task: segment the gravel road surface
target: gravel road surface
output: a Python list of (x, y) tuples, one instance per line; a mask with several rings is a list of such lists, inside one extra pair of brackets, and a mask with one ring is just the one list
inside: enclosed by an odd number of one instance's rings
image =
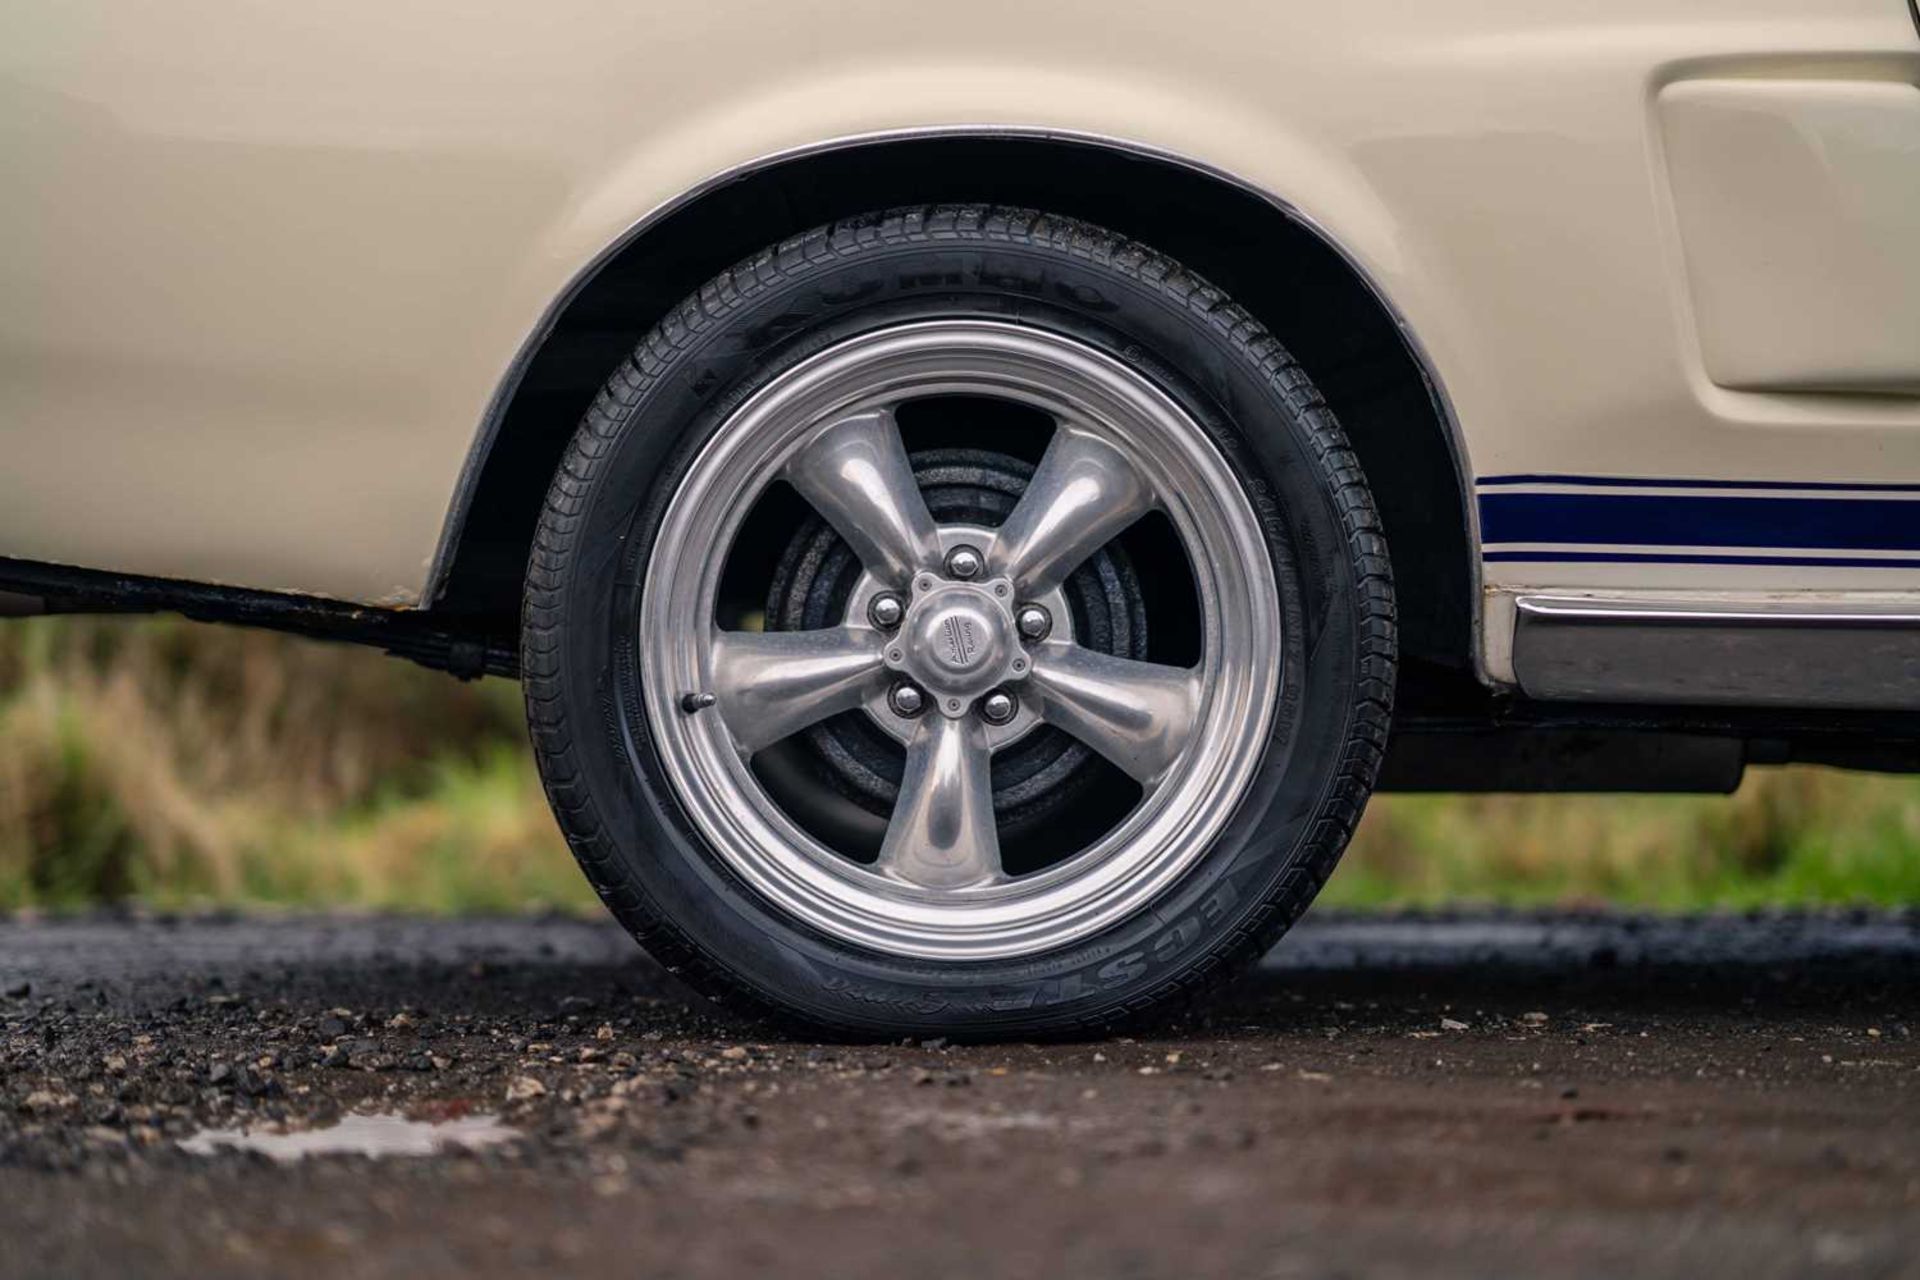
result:
[[(609, 923), (567, 918), (444, 921), (346, 917), (0, 920), (0, 1274), (25, 1276), (594, 1274), (673, 1277), (1638, 1276), (1920, 1276), (1920, 912), (1657, 919), (1610, 915), (1310, 916), (1255, 973), (1180, 1022), (1126, 1039), (1042, 1045), (800, 1043), (716, 1013), (682, 991)], [(291, 1162), (216, 1144), (208, 1132), (298, 1133), (302, 1142), (408, 1126), (377, 1114), (452, 1125), (407, 1131), (423, 1150), (469, 1129), (504, 1140), (413, 1156), (319, 1155)]]

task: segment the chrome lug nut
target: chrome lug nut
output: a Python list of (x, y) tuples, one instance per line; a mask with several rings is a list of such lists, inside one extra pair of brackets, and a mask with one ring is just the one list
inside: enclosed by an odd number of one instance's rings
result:
[(889, 705), (894, 712), (903, 717), (911, 718), (920, 714), (925, 708), (926, 700), (921, 690), (911, 683), (902, 682), (894, 686), (889, 695)]
[(1050, 614), (1044, 607), (1034, 604), (1028, 604), (1020, 607), (1016, 613), (1015, 622), (1020, 635), (1028, 641), (1038, 641), (1043, 639), (1051, 632), (1052, 622)]
[(1017, 712), (1017, 703), (1013, 696), (1005, 690), (995, 690), (985, 695), (980, 701), (979, 710), (982, 717), (990, 724), (1003, 725), (1012, 720)]
[(873, 597), (868, 606), (868, 616), (873, 625), (883, 630), (891, 631), (899, 626), (904, 617), (905, 606), (899, 596), (890, 592), (883, 592)]
[(963, 580), (975, 578), (984, 569), (984, 559), (978, 550), (969, 546), (959, 546), (947, 555), (946, 564), (948, 575), (953, 578)]

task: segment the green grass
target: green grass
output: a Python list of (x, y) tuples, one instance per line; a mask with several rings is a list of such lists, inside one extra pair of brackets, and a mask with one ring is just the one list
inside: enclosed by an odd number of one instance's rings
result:
[(1920, 902), (1920, 784), (1914, 779), (1797, 768), (1752, 770), (1732, 797), (1656, 796), (1388, 796), (1376, 798), (1350, 851), (1322, 897), (1327, 903), (1358, 907), (1476, 902), (1515, 905), (1610, 903), (1671, 910), (1805, 904), (1900, 904)]
[[(173, 906), (215, 904), (342, 905), (444, 912), (591, 907), (594, 898), (559, 839), (527, 754), (515, 687), (499, 680), (467, 686), (371, 652), (168, 620), (50, 619), (0, 625), (0, 908), (72, 908), (115, 899)], [(1518, 905), (1616, 903), (1671, 910), (1806, 904), (1920, 903), (1920, 780), (1801, 768), (1753, 770), (1735, 797), (1379, 796), (1322, 901), (1361, 909), (1473, 902)]]

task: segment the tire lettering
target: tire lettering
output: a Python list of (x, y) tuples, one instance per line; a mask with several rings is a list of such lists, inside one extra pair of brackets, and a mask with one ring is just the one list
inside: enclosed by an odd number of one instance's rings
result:
[(1056, 287), (1057, 294), (1064, 300), (1085, 310), (1105, 312), (1116, 310), (1118, 306), (1091, 285), (1079, 285), (1063, 282)]
[(1042, 296), (1046, 290), (1044, 280), (1039, 278), (1024, 278), (1016, 274), (984, 266), (980, 273), (980, 283), (989, 286), (1032, 296)]
[(823, 981), (823, 989), (863, 1004), (876, 1005), (916, 1014), (982, 1012), (1006, 1013), (1073, 1003), (1137, 981), (1155, 968), (1176, 958), (1205, 936), (1206, 926), (1222, 922), (1241, 895), (1231, 880), (1224, 881), (1192, 911), (1161, 932), (1144, 947), (1109, 959), (1094, 970), (1076, 972), (1035, 984), (997, 988), (973, 997), (957, 992), (897, 990), (863, 987), (836, 975)]
[(1147, 971), (1148, 965), (1146, 953), (1142, 951), (1133, 951), (1107, 962), (1096, 972), (1103, 988), (1118, 985), (1137, 978)]
[(828, 307), (835, 307), (859, 301), (881, 291), (884, 287), (883, 282), (877, 279), (854, 281), (848, 287), (842, 288), (823, 289), (820, 294), (821, 302)]
[(903, 290), (956, 287), (965, 282), (962, 274), (957, 271), (927, 271), (902, 275), (898, 279), (898, 286)]

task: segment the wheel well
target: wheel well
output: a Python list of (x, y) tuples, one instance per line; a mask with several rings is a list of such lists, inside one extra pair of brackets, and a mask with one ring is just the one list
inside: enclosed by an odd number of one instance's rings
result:
[(1471, 672), (1475, 578), (1461, 467), (1436, 393), (1395, 318), (1354, 267), (1316, 231), (1272, 201), (1223, 177), (1167, 159), (1091, 142), (1044, 138), (956, 136), (862, 143), (777, 161), (704, 192), (660, 218), (606, 258), (563, 306), (497, 413), (490, 444), (464, 490), (465, 509), (436, 581), (435, 612), (470, 630), (510, 640), (515, 633), (526, 558), (541, 501), (565, 445), (605, 376), (669, 308), (721, 270), (771, 243), (836, 218), (896, 205), (948, 201), (986, 201), (1044, 209), (1110, 227), (1179, 259), (1219, 285), (1275, 332), (1320, 387), (1356, 447), (1381, 509), (1397, 585), (1402, 651), (1412, 670), (1428, 665)]

